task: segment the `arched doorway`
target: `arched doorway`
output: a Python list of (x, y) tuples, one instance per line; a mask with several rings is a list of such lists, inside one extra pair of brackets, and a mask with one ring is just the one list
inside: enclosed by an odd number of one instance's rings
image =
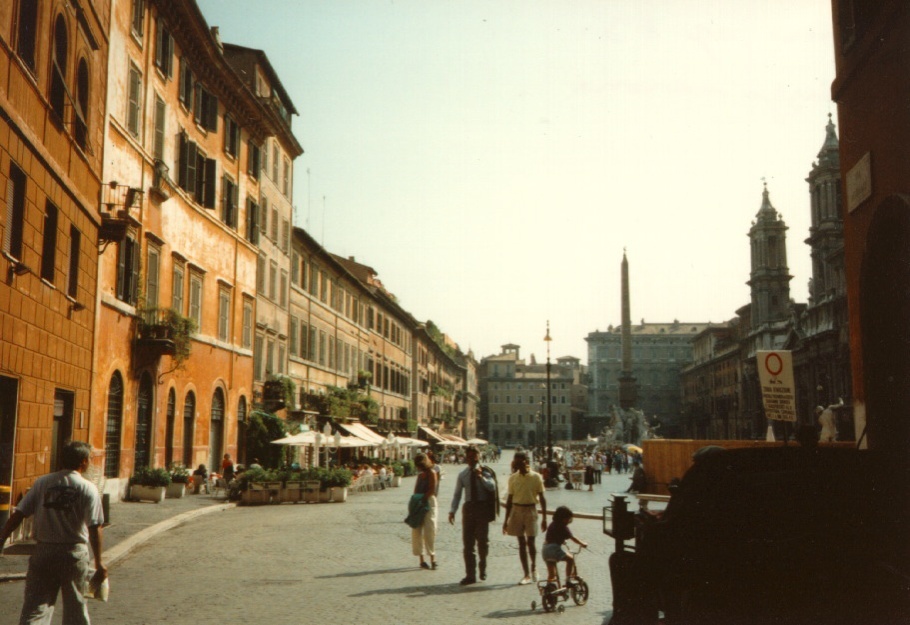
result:
[(119, 476), (122, 426), (123, 394), (123, 381), (119, 372), (114, 372), (109, 385), (105, 434), (105, 466), (104, 473), (106, 477), (115, 478)]
[(151, 455), (153, 397), (153, 387), (151, 376), (146, 372), (141, 376), (137, 402), (137, 418), (136, 427), (134, 468), (150, 467)]
[(175, 390), (171, 388), (168, 395), (166, 419), (165, 448), (165, 466), (169, 467), (173, 461), (176, 407), (176, 395)]
[(910, 418), (905, 414), (910, 404), (910, 280), (910, 197), (894, 195), (884, 200), (878, 207), (869, 228), (861, 271), (860, 298), (863, 353), (863, 368), (866, 409), (866, 434), (870, 448), (890, 450), (903, 455), (910, 444)]
[(194, 391), (189, 391), (185, 398), (183, 414), (183, 462), (185, 466), (190, 467), (194, 466), (193, 447), (194, 446), (196, 401)]
[(238, 404), (238, 411), (237, 418), (238, 422), (237, 435), (237, 463), (247, 464), (246, 453), (246, 434), (248, 425), (247, 418), (247, 403), (245, 397), (241, 397)]
[(220, 470), (222, 454), (222, 450), (224, 445), (224, 424), (225, 402), (223, 391), (219, 387), (213, 394), (211, 410), (210, 443), (210, 465), (213, 470)]

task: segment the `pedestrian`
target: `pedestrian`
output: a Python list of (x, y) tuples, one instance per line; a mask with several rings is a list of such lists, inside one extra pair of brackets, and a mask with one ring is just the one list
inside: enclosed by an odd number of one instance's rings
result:
[[(234, 476), (235, 471), (233, 462), (229, 453), (225, 453), (223, 457), (222, 466), (221, 465), (222, 473), (221, 477), (225, 480), (225, 483), (230, 483)], [(253, 462), (250, 466), (250, 468), (254, 468), (258, 463), (257, 459), (254, 458)]]
[(519, 548), (519, 556), (524, 574), (518, 585), (524, 585), (537, 581), (536, 560), (537, 554), (535, 540), (538, 530), (537, 502), (540, 501), (542, 520), (539, 528), (544, 531), (547, 525), (546, 521), (547, 511), (543, 478), (539, 473), (531, 470), (528, 455), (523, 452), (517, 452), (514, 457), (512, 465), (513, 472), (508, 479), (508, 492), (503, 530), (504, 534), (517, 537)]
[(574, 557), (563, 548), (565, 541), (571, 540), (583, 547), (587, 547), (587, 543), (575, 538), (568, 526), (572, 521), (574, 516), (572, 510), (565, 506), (559, 506), (553, 514), (552, 521), (546, 531), (545, 539), (542, 551), (542, 556), (547, 565), (548, 573), (548, 581), (555, 583), (558, 579), (557, 562), (566, 561), (566, 580), (568, 581), (574, 572)]
[(89, 466), (92, 454), (91, 445), (80, 441), (68, 441), (60, 452), (63, 469), (37, 479), (16, 507), (0, 532), (0, 553), (7, 539), (25, 518), (34, 517), (33, 526), (37, 541), (33, 555), (29, 559), (20, 624), (51, 622), (58, 593), (63, 594), (63, 622), (68, 625), (88, 625), (90, 621), (83, 590), (90, 573), (89, 544), (93, 555), (96, 571), (90, 583), (99, 586), (107, 577), (107, 570), (102, 561), (102, 525), (104, 520), (98, 487), (81, 476)]
[(468, 467), (460, 472), (456, 480), (456, 486), (448, 518), (451, 525), (455, 523), (455, 515), (464, 492), (465, 503), (462, 509), (462, 526), (463, 552), (466, 574), (459, 584), (467, 585), (476, 583), (478, 569), (480, 580), (486, 580), (487, 555), (489, 548), (489, 525), (496, 517), (498, 505), (497, 483), (495, 473), (488, 467), (479, 465), (479, 453), (476, 447), (467, 447), (465, 456)]
[(602, 452), (596, 451), (594, 457), (594, 482), (598, 485), (602, 483), (602, 476), (604, 465), (604, 458)]
[(594, 462), (593, 457), (589, 452), (584, 458), (584, 468), (585, 466), (584, 482), (588, 487), (589, 492), (593, 491), (594, 477)]
[[(419, 557), (420, 568), (436, 570), (437, 566), (435, 555), (435, 539), (437, 531), (437, 501), (438, 477), (434, 469), (434, 463), (426, 454), (418, 453), (414, 460), (415, 464), (420, 470), (415, 484), (414, 495), (422, 495), (425, 502), (427, 510), (420, 525), (412, 528), (412, 550), (414, 555)], [(429, 564), (425, 561), (424, 551), (430, 560)]]

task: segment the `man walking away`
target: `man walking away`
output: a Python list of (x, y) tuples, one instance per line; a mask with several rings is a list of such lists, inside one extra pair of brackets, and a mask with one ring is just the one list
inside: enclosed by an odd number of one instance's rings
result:
[(486, 580), (486, 568), (489, 543), (489, 523), (495, 519), (498, 506), (498, 499), (496, 477), (492, 470), (479, 464), (479, 450), (472, 446), (467, 448), (466, 455), (467, 468), (460, 472), (456, 480), (455, 492), (450, 509), (449, 518), (450, 524), (454, 524), (455, 516), (464, 491), (465, 503), (462, 509), (462, 526), (463, 548), (466, 576), (459, 582), (462, 586), (476, 583), (477, 558), (479, 557), (479, 575), (481, 580)]
[(525, 585), (537, 580), (535, 538), (538, 533), (538, 519), (536, 507), (539, 498), (542, 515), (540, 528), (545, 531), (547, 526), (546, 519), (547, 511), (543, 479), (539, 473), (531, 470), (528, 456), (523, 452), (516, 452), (512, 465), (513, 472), (508, 481), (508, 495), (506, 505), (505, 519), (503, 525), (503, 533), (518, 537), (519, 555), (524, 574), (518, 584)]
[(30, 558), (25, 587), (25, 596), (20, 618), (20, 625), (35, 624), (50, 624), (58, 593), (62, 593), (63, 601), (64, 623), (68, 625), (88, 625), (90, 621), (82, 589), (90, 571), (89, 544), (93, 553), (96, 571), (92, 582), (99, 585), (107, 576), (107, 571), (102, 562), (102, 533), (103, 515), (100, 495), (96, 486), (82, 477), (90, 462), (92, 451), (88, 442), (70, 441), (65, 444), (61, 456), (63, 469), (37, 479), (0, 531), (0, 551), (9, 536), (20, 524), (24, 518), (34, 517), (34, 529), (37, 540), (35, 552)]

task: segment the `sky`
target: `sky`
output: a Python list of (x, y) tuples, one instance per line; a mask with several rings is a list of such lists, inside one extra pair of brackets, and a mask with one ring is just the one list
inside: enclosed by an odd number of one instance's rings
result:
[(805, 303), (811, 268), (807, 239), (810, 222), (807, 176), (822, 146), (829, 112), (838, 123), (829, 92), (835, 73), (829, 0), (256, 0), (198, 0), (204, 16), (226, 42), (264, 50), (298, 111), (292, 129), (305, 150), (294, 166), (295, 224), (307, 230), (329, 251), (371, 266), (403, 307), (419, 320), (430, 319), (479, 360), (511, 342), (521, 346), (521, 355), (546, 359), (545, 326), (550, 323), (552, 358), (571, 355), (588, 362), (586, 335), (621, 323), (620, 266), (625, 249), (630, 262), (632, 322), (724, 322), (749, 300), (749, 228), (761, 205), (763, 183), (789, 228), (787, 246), (792, 299)]

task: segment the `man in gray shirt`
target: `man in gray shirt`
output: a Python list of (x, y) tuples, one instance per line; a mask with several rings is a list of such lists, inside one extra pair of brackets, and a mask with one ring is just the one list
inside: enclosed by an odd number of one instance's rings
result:
[[(486, 580), (486, 561), (489, 545), (489, 524), (497, 515), (498, 499), (496, 477), (492, 470), (479, 464), (479, 451), (474, 447), (469, 447), (466, 452), (466, 459), (469, 466), (460, 473), (456, 479), (456, 487), (449, 515), (449, 523), (454, 524), (455, 516), (463, 494), (465, 492), (465, 503), (462, 509), (463, 552), (466, 571), (466, 576), (461, 580), (460, 585), (474, 584), (477, 580), (475, 570), (479, 568), (480, 579)], [(475, 543), (479, 560), (479, 567), (477, 565), (475, 554)]]
[(37, 540), (35, 552), (30, 558), (25, 587), (25, 597), (20, 618), (20, 625), (51, 622), (58, 593), (63, 597), (64, 623), (82, 625), (90, 623), (82, 588), (90, 572), (89, 543), (93, 554), (96, 571), (93, 583), (100, 584), (107, 576), (107, 571), (102, 562), (102, 533), (103, 515), (100, 496), (96, 486), (82, 477), (90, 462), (92, 450), (88, 443), (77, 441), (66, 442), (61, 454), (62, 470), (38, 478), (15, 509), (0, 532), (0, 551), (11, 533), (18, 527), (24, 518), (34, 517), (34, 529)]

